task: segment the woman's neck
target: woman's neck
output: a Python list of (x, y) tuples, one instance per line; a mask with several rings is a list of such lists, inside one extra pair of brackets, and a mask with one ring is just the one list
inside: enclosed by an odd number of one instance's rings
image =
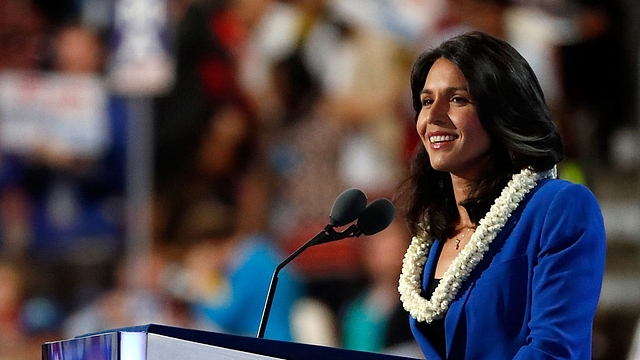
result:
[(457, 228), (473, 227), (474, 225), (469, 216), (466, 209), (460, 204), (468, 197), (471, 183), (471, 181), (465, 178), (459, 177), (453, 174), (451, 174), (454, 196), (457, 206), (460, 220), (458, 224)]

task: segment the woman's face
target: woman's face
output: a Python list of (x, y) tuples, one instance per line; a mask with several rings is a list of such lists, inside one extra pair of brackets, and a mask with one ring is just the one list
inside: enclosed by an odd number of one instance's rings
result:
[(444, 58), (440, 58), (431, 67), (420, 95), (422, 106), (416, 124), (417, 131), (430, 157), (431, 165), (435, 170), (449, 172), (457, 176), (465, 178), (474, 178), (485, 165), (489, 157), (490, 142), (489, 135), (480, 123), (475, 103), (468, 89), (468, 85), (461, 71), (451, 62)]

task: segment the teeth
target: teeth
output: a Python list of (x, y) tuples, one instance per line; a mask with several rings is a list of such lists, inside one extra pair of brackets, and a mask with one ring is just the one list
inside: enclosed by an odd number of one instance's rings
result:
[(439, 136), (435, 136), (429, 137), (429, 141), (433, 143), (449, 141), (452, 141), (456, 139), (457, 137), (458, 136), (450, 135), (441, 135)]

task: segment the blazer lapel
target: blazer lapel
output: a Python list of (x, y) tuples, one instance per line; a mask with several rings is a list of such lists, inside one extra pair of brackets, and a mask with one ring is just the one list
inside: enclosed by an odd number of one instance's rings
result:
[[(440, 240), (435, 240), (429, 250), (429, 253), (424, 268), (422, 278), (422, 292), (421, 296), (425, 297), (429, 295), (426, 293), (430, 282), (433, 278), (439, 256), (443, 244)], [(443, 360), (433, 346), (427, 341), (422, 344), (424, 345), (423, 352), (427, 359), (432, 360)], [(415, 324), (416, 320), (412, 317), (411, 320)]]
[[(463, 283), (460, 291), (450, 306), (445, 319), (446, 344), (447, 354), (451, 354), (453, 345), (456, 341), (456, 334), (466, 337), (466, 331), (458, 331), (458, 326), (465, 326), (460, 324), (460, 319), (466, 303), (470, 294), (473, 290), (476, 281), (481, 273), (473, 270), (467, 280)], [(490, 245), (490, 249), (481, 262), (478, 267), (481, 267), (482, 262), (490, 261), (496, 248), (494, 244), (499, 246), (510, 236), (521, 215), (521, 208), (520, 211), (514, 212), (501, 231)], [(464, 346), (465, 344), (456, 343), (456, 346)]]
[(435, 240), (429, 250), (429, 253), (424, 268), (422, 282), (422, 289), (423, 293), (422, 296), (426, 296), (425, 292), (432, 278), (433, 278), (440, 252), (442, 248), (443, 244), (440, 240)]

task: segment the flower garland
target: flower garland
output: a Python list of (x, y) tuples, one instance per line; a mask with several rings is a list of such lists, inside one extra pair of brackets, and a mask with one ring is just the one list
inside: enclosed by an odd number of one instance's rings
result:
[(492, 241), (503, 228), (511, 214), (529, 191), (534, 188), (539, 180), (549, 177), (557, 178), (557, 167), (542, 173), (537, 173), (527, 167), (519, 173), (514, 175), (483, 219), (479, 223), (477, 228), (467, 244), (449, 266), (431, 297), (429, 301), (421, 296), (421, 277), (430, 247), (434, 240), (427, 236), (426, 231), (414, 236), (404, 258), (398, 289), (404, 307), (417, 321), (430, 323), (443, 317), (461, 287), (462, 282), (468, 278), (471, 272), (482, 259)]

